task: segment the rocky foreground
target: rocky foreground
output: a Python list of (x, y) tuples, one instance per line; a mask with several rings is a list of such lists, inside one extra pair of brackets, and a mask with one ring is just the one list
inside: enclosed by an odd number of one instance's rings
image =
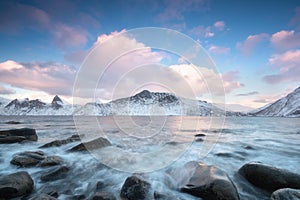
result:
[[(123, 183), (118, 195), (108, 190), (104, 183), (100, 181), (95, 183), (95, 189), (87, 195), (80, 195), (64, 194), (64, 187), (68, 184), (60, 186), (61, 190), (52, 190), (36, 191), (34, 181), (26, 169), (31, 168), (39, 168), (43, 169), (43, 173), (39, 176), (38, 184), (43, 184), (47, 185), (48, 182), (64, 179), (70, 175), (71, 167), (67, 165), (61, 157), (56, 155), (49, 155), (46, 148), (57, 147), (75, 142), (80, 142), (80, 138), (77, 134), (66, 139), (53, 141), (40, 147), (41, 150), (26, 151), (15, 154), (11, 159), (10, 164), (18, 167), (16, 172), (11, 174), (0, 174), (0, 199), (5, 199), (18, 198), (36, 200), (53, 200), (58, 198), (77, 199), (89, 199), (112, 200), (117, 199), (128, 200), (159, 199), (164, 200), (183, 199), (168, 193), (157, 192), (153, 189), (152, 184), (143, 174), (133, 174), (124, 180), (119, 180)], [(175, 167), (168, 169), (164, 175), (170, 177), (177, 182), (177, 188), (170, 188), (204, 200), (242, 200), (239, 196), (239, 192), (235, 184), (223, 170), (211, 165), (208, 165), (199, 161), (190, 161), (179, 167)], [(247, 184), (253, 186), (258, 190), (262, 190), (269, 195), (271, 200), (300, 200), (300, 175), (286, 170), (277, 168), (258, 162), (252, 162), (243, 165), (238, 171), (236, 175), (244, 179)], [(0, 144), (14, 143), (33, 142), (37, 141), (38, 137), (34, 129), (13, 129), (15, 130), (0, 131)], [(80, 152), (84, 153), (88, 149), (104, 148), (112, 145), (106, 138), (100, 138), (84, 143), (80, 143), (67, 150), (67, 152)]]

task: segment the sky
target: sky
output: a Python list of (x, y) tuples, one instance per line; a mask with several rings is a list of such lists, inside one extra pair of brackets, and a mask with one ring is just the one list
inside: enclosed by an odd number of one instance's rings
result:
[[(197, 98), (210, 101), (208, 88), (218, 78), (222, 79), (225, 98), (227, 104), (237, 104), (253, 108), (257, 108), (281, 98), (300, 86), (300, 1), (296, 0), (277, 1), (271, 0), (258, 1), (240, 0), (153, 0), (130, 0), (126, 1), (102, 0), (98, 1), (94, 0), (83, 1), (77, 0), (56, 0), (52, 1), (40, 0), (1, 0), (0, 8), (0, 97), (11, 99), (20, 98), (41, 99), (48, 102), (57, 94), (71, 103), (75, 94), (82, 102), (92, 100), (83, 93), (79, 95), (74, 93), (73, 87), (81, 70), (84, 65), (84, 61), (97, 46), (105, 44), (108, 40), (120, 35), (119, 40), (101, 53), (100, 58), (106, 58), (122, 49), (141, 49), (122, 57), (99, 79), (100, 85), (96, 93), (104, 100), (126, 96), (126, 91), (130, 95), (135, 91), (143, 90), (142, 77), (147, 77), (148, 82), (153, 78), (162, 85), (150, 87), (150, 89), (161, 91), (164, 86), (172, 91), (185, 84), (179, 81), (180, 77), (197, 92)], [(201, 68), (202, 78), (197, 78), (197, 74), (191, 67), (191, 63), (182, 61), (181, 55), (173, 55), (168, 52), (152, 48), (143, 40), (139, 40), (138, 36), (125, 33), (143, 27), (154, 27), (171, 29), (179, 32), (194, 40), (214, 62), (216, 71)], [(117, 82), (120, 86), (119, 91), (124, 91), (117, 96), (113, 91)], [(157, 63), (154, 67), (149, 65), (138, 69), (134, 68), (144, 63)], [(96, 69), (89, 69), (91, 76)], [(158, 39), (150, 35), (150, 40)], [(90, 80), (87, 75), (83, 80)], [(216, 88), (217, 93), (221, 88)]]

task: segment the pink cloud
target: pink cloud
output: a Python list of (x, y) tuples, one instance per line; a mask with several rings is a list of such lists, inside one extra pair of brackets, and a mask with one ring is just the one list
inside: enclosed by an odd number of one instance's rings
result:
[(210, 26), (206, 27), (202, 26), (197, 26), (190, 30), (190, 33), (199, 37), (209, 38), (214, 36), (215, 35), (214, 32), (213, 33)]
[(240, 88), (244, 86), (244, 84), (243, 84), (238, 81), (239, 77), (239, 72), (237, 71), (229, 71), (223, 74), (222, 75), (223, 82), (225, 91), (226, 93), (230, 93), (234, 90)]
[(249, 56), (252, 52), (255, 47), (261, 42), (269, 38), (269, 35), (265, 33), (260, 33), (262, 34), (250, 35), (248, 36), (246, 40), (242, 43), (238, 43), (237, 47), (241, 49), (244, 55)]
[(184, 1), (178, 0), (165, 0), (164, 3), (166, 7), (165, 7), (164, 11), (157, 16), (157, 20), (158, 18), (159, 22), (164, 23), (169, 21), (180, 20), (184, 20), (184, 14), (189, 11), (193, 11), (206, 9), (207, 5), (206, 6), (207, 2), (206, 0), (187, 0), (183, 2)]
[(17, 92), (12, 89), (8, 88), (7, 88), (1, 85), (0, 86), (0, 95), (5, 95), (14, 94)]
[(300, 81), (300, 75), (299, 77), (300, 71), (300, 67), (299, 69), (300, 63), (300, 50), (292, 50), (286, 52), (282, 54), (278, 54), (272, 55), (270, 59), (269, 60), (270, 65), (279, 68), (279, 73), (265, 76), (264, 77), (263, 79), (267, 82), (272, 84), (276, 83), (285, 82), (296, 82)]
[(62, 47), (60, 48), (69, 47), (73, 47), (84, 46), (87, 42), (87, 33), (84, 31), (80, 29), (76, 29), (67, 25), (63, 24), (59, 24), (55, 25), (53, 32), (52, 32), (54, 36), (57, 46)]
[(292, 25), (296, 25), (300, 30), (300, 7), (296, 7), (295, 12), (295, 16), (292, 18), (291, 23)]
[(68, 66), (60, 64), (54, 63), (18, 63), (14, 61), (7, 61), (0, 63), (0, 68), (1, 72), (0, 75), (0, 79), (2, 83), (8, 84), (14, 87), (38, 91), (43, 91), (49, 94), (54, 94), (71, 95), (72, 90), (73, 80), (75, 76), (76, 71), (72, 68)]
[(210, 53), (215, 54), (228, 54), (230, 50), (230, 48), (226, 47), (211, 45), (208, 50)]
[(225, 22), (223, 21), (218, 21), (214, 23), (214, 27), (221, 31), (223, 31), (225, 27)]
[(290, 31), (284, 30), (281, 31), (276, 33), (272, 35), (271, 40), (271, 42), (276, 48), (284, 50), (289, 49), (295, 48), (300, 46), (300, 33), (295, 33), (295, 31), (293, 30)]

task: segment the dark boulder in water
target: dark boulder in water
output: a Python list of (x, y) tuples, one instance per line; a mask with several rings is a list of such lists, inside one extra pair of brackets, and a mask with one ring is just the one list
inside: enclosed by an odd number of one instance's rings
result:
[(40, 162), (42, 160), (45, 158), (44, 155), (45, 154), (41, 151), (25, 151), (27, 152), (22, 152), (15, 155), (14, 156), (10, 163), (14, 165), (16, 165), (22, 167), (28, 167), (37, 166)]
[(38, 139), (35, 129), (25, 128), (21, 128), (23, 129), (16, 129), (6, 130), (0, 131), (0, 144), (9, 143), (19, 143), (25, 141), (37, 141)]
[(28, 173), (24, 171), (20, 171), (22, 172), (12, 173), (14, 174), (5, 175), (0, 177), (0, 199), (8, 199), (16, 197), (18, 197), (29, 194), (33, 189), (34, 183), (32, 179)]
[(54, 197), (47, 194), (41, 193), (43, 194), (39, 194), (34, 196), (29, 199), (30, 200), (56, 200), (58, 199)]
[(97, 192), (89, 199), (94, 200), (116, 200), (115, 196), (112, 194), (108, 192)]
[(81, 143), (75, 146), (68, 150), (71, 151), (79, 151), (94, 150), (109, 146), (111, 146), (111, 143), (109, 142), (110, 141), (104, 138), (100, 137), (96, 139), (88, 142)]
[(258, 187), (272, 192), (279, 189), (284, 188), (291, 188), (300, 189), (300, 175), (291, 172), (286, 170), (273, 167), (262, 163), (256, 162), (252, 162), (244, 165), (239, 169), (239, 174), (240, 174), (244, 177), (252, 184)]
[(72, 136), (66, 139), (60, 140), (56, 140), (45, 144), (38, 148), (58, 147), (66, 144), (67, 144), (78, 141), (80, 141), (80, 136), (78, 135), (72, 135)]
[(21, 124), (21, 122), (15, 121), (7, 121), (9, 122), (5, 122), (5, 124)]
[(280, 189), (272, 193), (271, 198), (271, 200), (300, 200), (300, 191), (299, 189), (283, 188), (285, 189)]
[(56, 168), (52, 169), (45, 173), (41, 176), (41, 180), (45, 182), (58, 180), (61, 179), (65, 178), (66, 177), (69, 170), (70, 169), (66, 166), (60, 166), (58, 167), (54, 167)]
[(214, 166), (210, 166), (203, 163), (198, 162), (194, 161), (190, 161), (182, 167), (184, 168), (176, 169), (170, 173), (175, 179), (178, 178), (178, 175), (182, 176), (179, 183), (178, 183), (181, 191), (201, 198), (205, 200), (239, 200), (239, 196), (236, 187), (226, 173), (220, 169)]
[(149, 193), (151, 185), (147, 182), (143, 180), (136, 176), (132, 176), (127, 178), (122, 187), (121, 190), (120, 196), (122, 200), (140, 200), (149, 199)]
[(46, 167), (50, 166), (59, 165), (63, 163), (63, 159), (61, 157), (57, 156), (46, 156), (44, 160), (41, 161), (40, 166), (42, 167)]

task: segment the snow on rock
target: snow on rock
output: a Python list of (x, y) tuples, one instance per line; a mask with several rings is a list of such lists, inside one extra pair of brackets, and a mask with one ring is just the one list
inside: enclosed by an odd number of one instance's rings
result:
[(285, 97), (284, 97), (269, 105), (265, 106), (260, 109), (250, 112), (251, 115), (258, 116), (269, 116), (288, 117), (300, 117), (300, 87), (296, 89)]

